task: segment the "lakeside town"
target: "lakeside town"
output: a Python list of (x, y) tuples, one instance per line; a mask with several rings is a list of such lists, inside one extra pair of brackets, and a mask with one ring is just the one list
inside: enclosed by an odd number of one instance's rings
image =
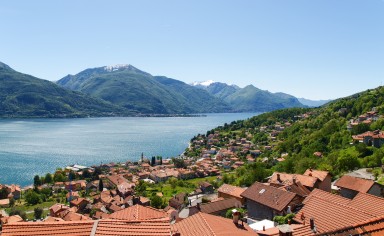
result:
[[(33, 186), (24, 189), (16, 185), (0, 185), (0, 219), (2, 236), (17, 235), (21, 230), (26, 235), (48, 235), (53, 230), (62, 234), (105, 235), (262, 235), (345, 235), (363, 232), (367, 234), (384, 233), (384, 209), (383, 186), (379, 180), (380, 175), (368, 168), (361, 169), (336, 177), (331, 175), (330, 171), (307, 168), (303, 174), (292, 174), (281, 172), (265, 173), (248, 185), (246, 180), (236, 177), (243, 167), (260, 163), (275, 165), (286, 160), (289, 154), (285, 153), (275, 156), (274, 148), (281, 140), (280, 134), (287, 128), (312, 116), (313, 112), (306, 112), (288, 119), (282, 119), (274, 123), (258, 127), (256, 140), (254, 131), (232, 133), (216, 130), (195, 136), (184, 153), (177, 158), (165, 159), (159, 156), (147, 157), (143, 153), (136, 162), (111, 163), (88, 167), (79, 165), (73, 165), (57, 169), (55, 173), (34, 177)], [(350, 136), (351, 145), (363, 144), (379, 148), (384, 144), (383, 130), (374, 130)], [(374, 107), (370, 112), (362, 114), (348, 122), (347, 127), (349, 131), (361, 124), (369, 124), (382, 118)], [(315, 158), (323, 158), (320, 151), (312, 153)]]

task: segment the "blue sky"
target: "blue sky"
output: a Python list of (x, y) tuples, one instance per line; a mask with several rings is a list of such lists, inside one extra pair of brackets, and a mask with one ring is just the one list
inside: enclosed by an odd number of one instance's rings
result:
[(75, 74), (87, 68), (118, 64), (131, 64), (140, 69), (155, 75), (163, 75), (186, 82), (211, 80), (244, 86), (251, 84), (257, 87), (274, 92), (285, 92), (296, 96), (312, 99), (325, 99), (341, 97), (382, 85), (384, 81), (384, 0), (264, 0), (234, 1), (216, 0), (132, 1), (67, 0), (63, 1), (42, 0), (28, 1), (13, 0), (0, 2), (0, 60), (17, 70), (46, 80), (57, 80), (68, 74)]

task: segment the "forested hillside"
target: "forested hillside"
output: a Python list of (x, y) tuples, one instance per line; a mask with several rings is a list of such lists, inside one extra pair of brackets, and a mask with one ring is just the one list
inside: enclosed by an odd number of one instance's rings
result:
[[(367, 91), (337, 100), (319, 108), (294, 108), (274, 111), (257, 116), (244, 121), (237, 121), (217, 128), (203, 135), (199, 135), (193, 138), (191, 148), (186, 151), (187, 155), (196, 156), (212, 147), (223, 149), (234, 150), (235, 156), (246, 163), (255, 158), (255, 162), (252, 161), (236, 170), (237, 178), (231, 179), (239, 185), (247, 185), (256, 180), (261, 181), (274, 171), (293, 173), (303, 173), (306, 169), (311, 168), (330, 171), (333, 176), (361, 167), (380, 167), (384, 161), (384, 145), (380, 147), (374, 147), (352, 139), (352, 135), (359, 134), (369, 131), (384, 129), (384, 86), (379, 88)], [(213, 146), (211, 140), (212, 133), (218, 136), (213, 140), (218, 140)], [(206, 146), (194, 145), (198, 141)], [(249, 148), (244, 148), (248, 142)]]

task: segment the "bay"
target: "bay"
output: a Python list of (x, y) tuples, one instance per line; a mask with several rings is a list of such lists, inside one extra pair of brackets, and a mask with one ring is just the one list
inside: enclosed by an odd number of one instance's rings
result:
[(134, 161), (138, 161), (142, 153), (148, 157), (155, 156), (172, 157), (180, 155), (188, 146), (190, 139), (199, 133), (203, 133), (225, 123), (249, 118), (260, 113), (216, 113), (195, 117), (141, 117), (107, 118), (61, 119), (18, 119), (0, 120), (0, 184), (17, 184), (24, 186), (32, 184), (34, 175), (44, 175), (49, 172), (53, 173), (57, 167), (64, 167), (72, 164), (76, 164), (89, 166), (104, 163)]

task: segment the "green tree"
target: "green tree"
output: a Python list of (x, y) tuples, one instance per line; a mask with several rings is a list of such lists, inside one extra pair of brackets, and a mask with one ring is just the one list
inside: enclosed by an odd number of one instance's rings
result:
[(35, 175), (34, 178), (34, 187), (37, 187), (41, 185), (42, 183), (41, 184), (41, 180), (39, 176), (40, 175)]
[(9, 216), (18, 215), (24, 220), (28, 219), (27, 218), (26, 212), (19, 209), (13, 208), (12, 208), (9, 214)]
[(82, 174), (82, 178), (85, 179), (91, 178), (92, 176), (88, 169), (85, 169)]
[(53, 184), (53, 178), (51, 174), (49, 173), (47, 173), (45, 177), (45, 183), (51, 184), (52, 182)]
[(9, 206), (12, 207), (15, 205), (15, 200), (12, 196), (12, 198), (10, 198), (10, 201)]
[(36, 193), (36, 192), (29, 190), (25, 195), (25, 201), (30, 205), (35, 205), (39, 203), (40, 203), (41, 200), (39, 194)]
[(98, 188), (100, 192), (102, 192), (104, 187), (103, 184), (103, 182), (100, 178), (99, 183), (99, 184)]
[(67, 180), (65, 176), (59, 171), (56, 171), (53, 178), (55, 182), (65, 182)]
[(152, 195), (150, 199), (151, 203), (151, 206), (155, 208), (160, 209), (163, 203), (162, 200), (162, 198), (157, 195), (153, 195), (153, 197)]
[(0, 191), (0, 199), (6, 199), (8, 197), (8, 193), (6, 188), (1, 188)]
[(34, 209), (34, 215), (35, 219), (39, 219), (41, 218), (43, 213), (43, 209), (41, 207), (37, 207), (35, 208)]

